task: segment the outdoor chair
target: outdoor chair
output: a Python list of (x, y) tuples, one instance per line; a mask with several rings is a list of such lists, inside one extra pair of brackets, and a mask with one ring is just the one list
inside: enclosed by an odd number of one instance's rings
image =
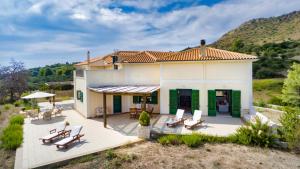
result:
[(43, 115), (43, 119), (46, 120), (51, 120), (52, 112), (52, 110), (48, 110), (44, 112)]
[(201, 120), (202, 113), (203, 112), (199, 110), (195, 110), (193, 115), (192, 119), (188, 119), (184, 121), (184, 124), (185, 128), (190, 129), (192, 129), (196, 126), (204, 122), (204, 120)]
[(58, 107), (54, 108), (52, 113), (54, 116), (61, 115), (62, 115), (63, 108), (60, 106), (56, 106)]
[(28, 110), (27, 112), (26, 110), (27, 116), (28, 116), (32, 119), (37, 119), (35, 118), (39, 119), (39, 114), (37, 110)]
[(103, 107), (96, 107), (95, 110), (95, 117), (98, 117), (103, 116)]
[(130, 118), (136, 118), (137, 116), (137, 108), (130, 108)]
[(147, 111), (147, 112), (151, 118), (153, 115), (154, 107), (152, 107), (152, 108)]
[(50, 134), (45, 136), (39, 139), (45, 144), (46, 143), (50, 143), (48, 142), (52, 143), (54, 139), (61, 138), (59, 137), (64, 137), (67, 131), (65, 130), (66, 128), (66, 123), (62, 122), (58, 124), (57, 128), (53, 129), (49, 131)]
[(183, 116), (184, 112), (185, 111), (181, 109), (177, 109), (176, 115), (175, 118), (168, 120), (166, 123), (168, 127), (172, 127), (177, 125), (183, 122), (184, 120)]
[(80, 143), (80, 138), (84, 136), (83, 134), (80, 134), (81, 130), (82, 130), (83, 126), (74, 126), (71, 130), (67, 131), (68, 132), (64, 135), (68, 136), (63, 139), (55, 143), (55, 144), (58, 149), (63, 148), (68, 148), (69, 145), (76, 141), (79, 141)]

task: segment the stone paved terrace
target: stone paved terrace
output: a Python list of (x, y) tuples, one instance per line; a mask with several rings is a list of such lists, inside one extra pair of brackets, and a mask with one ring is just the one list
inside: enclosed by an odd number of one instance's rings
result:
[[(24, 142), (22, 148), (17, 149), (16, 157), (15, 168), (29, 168), (36, 167), (88, 154), (120, 146), (126, 144), (136, 142), (140, 140), (137, 136), (137, 130), (138, 124), (137, 120), (129, 118), (129, 114), (116, 115), (108, 117), (108, 128), (103, 128), (103, 120), (99, 118), (95, 119), (86, 119), (70, 107), (69, 109), (63, 112), (62, 116), (53, 117), (49, 122), (41, 119), (37, 120), (31, 120), (27, 118), (24, 125)], [(163, 133), (169, 133), (186, 134), (195, 131), (199, 131), (203, 133), (222, 136), (234, 133), (236, 129), (242, 125), (242, 121), (238, 118), (233, 118), (229, 116), (224, 116), (210, 117), (204, 116), (205, 121), (202, 126), (197, 127), (193, 130), (187, 130), (182, 125), (172, 128), (166, 127), (165, 122), (170, 118), (175, 117), (171, 115), (158, 115), (151, 119), (151, 123), (153, 124), (152, 130)], [(66, 119), (71, 125), (83, 125), (82, 133), (85, 134), (80, 143), (76, 143), (66, 150), (58, 150), (54, 144), (47, 144), (45, 146), (39, 138), (48, 134), (49, 130), (55, 128), (59, 122), (65, 121)], [(186, 115), (187, 119), (192, 116)]]

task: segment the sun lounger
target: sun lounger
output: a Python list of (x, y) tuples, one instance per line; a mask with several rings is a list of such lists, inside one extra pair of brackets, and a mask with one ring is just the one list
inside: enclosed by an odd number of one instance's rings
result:
[(58, 127), (55, 129), (50, 130), (49, 134), (50, 132), (50, 134), (45, 136), (39, 139), (43, 141), (43, 143), (45, 143), (50, 142), (50, 143), (55, 139), (65, 135), (66, 133), (66, 129), (65, 131), (66, 125), (63, 121), (62, 123), (59, 123)]
[(168, 121), (166, 123), (168, 127), (172, 127), (175, 126), (184, 121), (183, 116), (184, 112), (185, 111), (181, 109), (177, 109), (176, 115), (175, 118), (171, 119)]
[(81, 134), (80, 133), (82, 129), (82, 126), (74, 126), (71, 131), (68, 131), (67, 135), (69, 136), (55, 143), (55, 144), (59, 150), (59, 148), (68, 148), (69, 145), (76, 141), (80, 141), (80, 138), (84, 136), (85, 135)]
[(201, 120), (202, 113), (203, 112), (199, 110), (195, 110), (193, 116), (193, 118), (192, 119), (188, 119), (184, 121), (184, 124), (185, 128), (191, 129), (200, 124), (204, 122), (204, 120)]

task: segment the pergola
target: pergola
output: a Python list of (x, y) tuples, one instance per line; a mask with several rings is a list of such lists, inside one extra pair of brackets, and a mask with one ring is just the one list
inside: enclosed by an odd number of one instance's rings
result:
[(111, 85), (113, 86), (107, 86), (93, 87), (89, 87), (90, 90), (98, 93), (102, 93), (103, 95), (103, 110), (104, 126), (106, 129), (107, 123), (107, 114), (106, 110), (107, 110), (106, 100), (106, 96), (109, 95), (125, 95), (138, 96), (142, 96), (143, 98), (142, 109), (145, 110), (146, 108), (146, 97), (151, 95), (151, 93), (152, 93), (159, 90), (161, 86), (157, 85), (129, 85), (119, 86), (115, 86)]

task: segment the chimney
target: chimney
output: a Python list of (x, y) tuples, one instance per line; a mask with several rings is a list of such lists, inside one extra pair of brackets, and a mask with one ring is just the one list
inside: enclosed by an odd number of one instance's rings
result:
[(114, 65), (117, 61), (118, 63), (118, 51), (119, 50), (115, 49), (112, 57), (113, 63)]
[(90, 62), (90, 51), (87, 51), (87, 63), (89, 66)]
[(200, 42), (200, 56), (206, 56), (206, 43), (204, 39), (203, 38)]

